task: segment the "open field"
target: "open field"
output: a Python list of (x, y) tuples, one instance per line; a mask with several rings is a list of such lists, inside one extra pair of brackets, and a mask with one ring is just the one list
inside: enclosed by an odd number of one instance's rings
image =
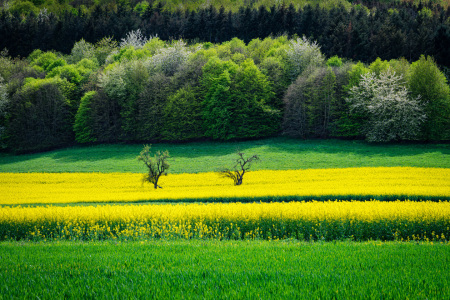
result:
[[(43, 153), (17, 156), (0, 153), (0, 299), (122, 299), (126, 298), (211, 299), (407, 299), (450, 299), (450, 274), (447, 269), (450, 262), (450, 202), (446, 201), (450, 196), (450, 144), (371, 145), (360, 141), (302, 141), (278, 138), (268, 140), (228, 143), (157, 144), (153, 150), (168, 149), (172, 155), (170, 173), (159, 180), (163, 189), (154, 190), (151, 185), (141, 185), (141, 175), (147, 170), (135, 160), (143, 145), (102, 145), (64, 149)], [(248, 155), (257, 154), (263, 159), (245, 177), (243, 186), (233, 186), (231, 180), (219, 177), (214, 171), (223, 167), (231, 167), (237, 147)], [(257, 202), (253, 203), (185, 203), (200, 202)], [(392, 201), (398, 198), (415, 201)], [(150, 201), (141, 205), (131, 202)], [(162, 200), (177, 203), (161, 204)], [(322, 201), (296, 201), (313, 199)], [(355, 199), (361, 201), (337, 201)]]
[(338, 201), (314, 202), (267, 203), (219, 203), (197, 204), (134, 205), (69, 206), (65, 207), (50, 206), (44, 207), (0, 207), (0, 240), (83, 240), (88, 241), (103, 240), (190, 239), (247, 240), (260, 239), (271, 240), (275, 239), (318, 240), (328, 241), (349, 239), (358, 241), (371, 240), (403, 240), (448, 241), (450, 236), (450, 202), (428, 202), (402, 201), (390, 202), (370, 201), (362, 202)]
[[(232, 167), (237, 147), (247, 155), (258, 154), (261, 158), (261, 162), (252, 166), (252, 170), (279, 170), (302, 169), (342, 168), (365, 167), (427, 167), (450, 168), (450, 144), (370, 144), (363, 141), (321, 140), (304, 140), (280, 138), (241, 142), (212, 142), (177, 144), (153, 144), (152, 151), (168, 149), (171, 156), (169, 173), (187, 173), (210, 172), (225, 167)], [(135, 159), (142, 149), (142, 144), (137, 145), (100, 145), (84, 147), (76, 147), (35, 154), (21, 155), (15, 155), (0, 153), (0, 172), (130, 172), (134, 173), (145, 172), (145, 167)]]
[(162, 201), (189, 202), (221, 202), (286, 201), (310, 199), (342, 199), (372, 199), (391, 200), (402, 199), (445, 200), (450, 197), (450, 168), (415, 168), (399, 167), (383, 168), (370, 168), (322, 169), (275, 171), (266, 170), (249, 172), (244, 178), (244, 185), (234, 186), (232, 181), (215, 173), (181, 174), (171, 174), (161, 177), (159, 184), (164, 188), (155, 190), (151, 184), (142, 184), (142, 175), (133, 173), (0, 173), (0, 205), (82, 203)]
[(450, 248), (448, 244), (433, 243), (365, 242), (310, 243), (289, 241), (267, 242), (266, 241), (172, 241), (150, 241), (119, 243), (107, 242), (85, 243), (77, 242), (27, 243), (0, 243), (0, 294), (7, 299), (58, 299), (62, 298), (81, 299), (145, 299), (149, 298), (166, 299), (320, 299), (450, 299), (450, 274), (447, 269), (450, 262)]

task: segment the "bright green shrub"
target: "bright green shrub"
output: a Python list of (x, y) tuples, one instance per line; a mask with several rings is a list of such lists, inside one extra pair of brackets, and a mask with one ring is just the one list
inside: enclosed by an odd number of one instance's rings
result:
[(439, 69), (434, 60), (430, 57), (426, 57), (422, 55), (419, 60), (413, 63), (409, 70), (408, 82), (411, 93), (414, 97), (420, 97), (419, 100), (425, 104), (425, 111), (427, 118), (423, 126), (422, 137), (427, 140), (446, 140), (450, 139), (450, 89), (445, 76)]

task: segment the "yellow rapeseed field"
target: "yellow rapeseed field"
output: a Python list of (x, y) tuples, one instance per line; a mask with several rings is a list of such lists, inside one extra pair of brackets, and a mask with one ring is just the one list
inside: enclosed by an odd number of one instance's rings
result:
[(0, 207), (0, 240), (19, 239), (80, 239), (84, 240), (115, 239), (184, 238), (243, 239), (279, 239), (292, 238), (306, 240), (330, 240), (341, 239), (364, 240), (372, 239), (385, 240), (434, 240), (447, 241), (450, 234), (450, 202), (429, 202), (398, 201), (392, 202), (370, 201), (365, 202), (343, 201), (331, 201), (319, 202), (264, 203), (232, 203), (127, 205), (20, 207)]
[(174, 199), (191, 199), (246, 198), (296, 196), (309, 196), (313, 197), (354, 195), (375, 196), (391, 195), (445, 197), (450, 196), (450, 169), (440, 168), (379, 167), (371, 168), (317, 169), (277, 171), (255, 171), (245, 174), (243, 186), (233, 186), (231, 180), (219, 177), (216, 173), (182, 174), (171, 174), (161, 177), (159, 184), (164, 188), (156, 190), (149, 184), (142, 184), (141, 179), (142, 175), (133, 173), (0, 173), (0, 204), (67, 203), (92, 202), (121, 202)]

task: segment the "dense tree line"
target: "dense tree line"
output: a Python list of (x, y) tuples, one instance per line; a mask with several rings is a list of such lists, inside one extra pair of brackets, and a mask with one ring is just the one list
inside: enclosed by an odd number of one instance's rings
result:
[(242, 7), (235, 12), (211, 6), (193, 11), (177, 9), (173, 10), (164, 9), (163, 4), (152, 5), (132, 4), (124, 0), (123, 5), (119, 4), (91, 7), (88, 11), (81, 6), (77, 9), (64, 10), (58, 14), (51, 13), (43, 9), (24, 14), (22, 10), (0, 9), (0, 49), (7, 48), (12, 56), (26, 57), (35, 49), (59, 51), (66, 54), (70, 52), (75, 42), (81, 39), (91, 43), (96, 43), (107, 36), (117, 40), (124, 38), (127, 32), (140, 29), (145, 36), (158, 36), (161, 40), (182, 39), (189, 41), (221, 43), (236, 37), (247, 43), (253, 39), (284, 34), (290, 36), (304, 36), (319, 43), (324, 54), (328, 56), (337, 55), (341, 57), (368, 62), (374, 61), (377, 57), (387, 60), (404, 57), (410, 61), (419, 59), (421, 54), (433, 56), (438, 64), (450, 67), (450, 8), (446, 9), (432, 3), (415, 5), (408, 2), (385, 1), (381, 2), (369, 1), (371, 9), (359, 4), (348, 7), (336, 6), (329, 8), (307, 5), (298, 9), (292, 4), (288, 6), (282, 4), (269, 7)]
[(202, 43), (188, 45), (181, 40), (165, 42), (155, 37), (147, 37), (138, 30), (129, 32), (119, 43), (106, 37), (94, 45), (80, 39), (67, 55), (50, 51), (35, 50), (25, 59), (12, 58), (5, 53), (0, 54), (0, 141), (3, 148), (18, 152), (38, 151), (78, 143), (150, 142), (163, 141), (177, 142), (203, 139), (226, 140), (257, 138), (278, 135), (306, 138), (363, 138), (375, 142), (411, 140), (437, 141), (450, 139), (450, 89), (446, 78), (432, 57), (422, 55), (413, 64), (404, 59), (383, 60), (379, 58), (368, 64), (343, 59), (337, 56), (328, 58), (322, 53), (319, 45), (305, 37), (290, 39), (286, 36), (251, 40), (248, 44), (237, 38), (220, 44)]

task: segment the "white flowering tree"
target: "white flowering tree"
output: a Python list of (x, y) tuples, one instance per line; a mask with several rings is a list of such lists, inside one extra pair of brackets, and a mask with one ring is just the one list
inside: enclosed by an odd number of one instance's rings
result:
[(154, 71), (163, 73), (167, 76), (172, 76), (177, 70), (180, 66), (186, 62), (189, 56), (192, 52), (186, 47), (186, 43), (180, 40), (174, 43), (171, 47), (163, 48), (159, 49), (155, 55), (151, 57), (150, 61)]
[(382, 71), (378, 77), (372, 72), (363, 74), (359, 85), (352, 87), (349, 92), (349, 96), (346, 100), (350, 105), (351, 112), (367, 116), (366, 123), (363, 130), (367, 140), (373, 142), (381, 142), (401, 140), (411, 140), (417, 138), (422, 125), (426, 118), (424, 111), (424, 106), (419, 102), (419, 97), (413, 98), (406, 87), (402, 76), (396, 75), (394, 71), (390, 70)]
[(120, 45), (120, 49), (128, 46), (132, 46), (136, 49), (142, 48), (146, 43), (149, 39), (143, 35), (140, 29), (135, 30), (137, 31), (131, 31), (127, 33), (126, 37), (121, 39)]
[(286, 50), (287, 54), (289, 74), (290, 80), (293, 81), (301, 74), (305, 71), (310, 71), (319, 66), (323, 65), (325, 60), (323, 55), (320, 50), (320, 46), (315, 42), (317, 41), (311, 42), (304, 36), (296, 40), (290, 42), (290, 47)]

